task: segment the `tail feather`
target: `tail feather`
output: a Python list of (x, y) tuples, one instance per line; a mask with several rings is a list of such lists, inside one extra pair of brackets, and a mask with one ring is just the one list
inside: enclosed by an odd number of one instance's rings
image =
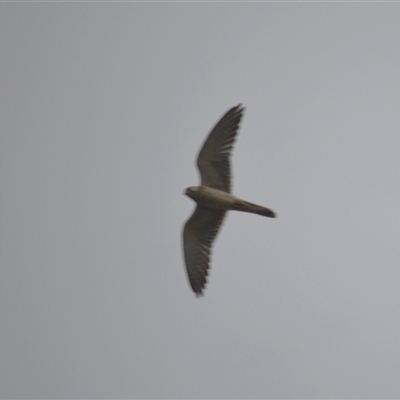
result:
[(239, 207), (235, 208), (235, 210), (240, 211), (252, 213), (267, 217), (274, 218), (276, 217), (276, 213), (270, 209), (267, 208), (262, 206), (245, 201), (243, 201), (243, 202)]

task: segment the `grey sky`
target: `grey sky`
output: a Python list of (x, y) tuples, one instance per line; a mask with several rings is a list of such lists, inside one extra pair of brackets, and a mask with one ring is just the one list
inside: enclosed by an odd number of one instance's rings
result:
[[(400, 116), (400, 3), (209, 3), (60, 3), (3, 3), (0, 7), (1, 148), (0, 395), (7, 398), (316, 398), (400, 398)], [(210, 280), (204, 298), (196, 299), (187, 283), (181, 253), (181, 230), (194, 205), (183, 193), (185, 187), (199, 184), (194, 162), (198, 150), (208, 131), (225, 111), (241, 102), (247, 109), (233, 154), (233, 191), (239, 196), (277, 211), (277, 220), (230, 212), (214, 247)]]

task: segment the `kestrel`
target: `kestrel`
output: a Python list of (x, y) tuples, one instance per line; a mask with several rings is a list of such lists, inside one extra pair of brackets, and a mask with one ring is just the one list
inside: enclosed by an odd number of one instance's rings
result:
[(214, 241), (228, 210), (235, 210), (257, 214), (268, 217), (275, 218), (275, 213), (269, 209), (240, 199), (231, 194), (231, 183), (230, 156), (243, 114), (244, 108), (240, 104), (227, 111), (213, 128), (206, 139), (197, 157), (197, 164), (201, 177), (201, 186), (195, 186), (187, 188), (184, 194), (194, 200), (197, 204), (193, 214), (187, 221), (183, 230), (183, 251), (189, 282), (196, 296), (201, 296), (207, 280), (210, 259), (211, 247)]

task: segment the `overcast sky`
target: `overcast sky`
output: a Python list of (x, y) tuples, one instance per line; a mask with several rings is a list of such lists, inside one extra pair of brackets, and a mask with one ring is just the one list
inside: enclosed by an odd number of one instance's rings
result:
[[(0, 8), (1, 186), (0, 358), (1, 398), (400, 398), (400, 3), (167, 3), (2, 3)], [(195, 204), (183, 194), (184, 189), (200, 182), (194, 159), (207, 133), (224, 112), (241, 102), (247, 108), (233, 153), (233, 192), (241, 198), (272, 208), (279, 216), (275, 220), (249, 214), (230, 212), (214, 245), (210, 278), (203, 298), (196, 298), (188, 285), (182, 258), (181, 231)]]

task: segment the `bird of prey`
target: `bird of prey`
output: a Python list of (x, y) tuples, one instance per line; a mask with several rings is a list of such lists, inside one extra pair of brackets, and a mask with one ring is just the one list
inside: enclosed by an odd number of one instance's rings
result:
[(193, 186), (186, 189), (184, 193), (198, 204), (190, 218), (186, 221), (183, 231), (183, 251), (189, 282), (196, 296), (201, 296), (207, 280), (210, 259), (211, 247), (221, 226), (227, 211), (232, 210), (247, 212), (257, 214), (275, 219), (276, 215), (272, 210), (243, 200), (231, 194), (231, 181), (230, 156), (243, 114), (244, 109), (240, 103), (226, 112), (213, 128), (206, 139), (197, 157), (197, 164), (201, 177), (201, 186)]

